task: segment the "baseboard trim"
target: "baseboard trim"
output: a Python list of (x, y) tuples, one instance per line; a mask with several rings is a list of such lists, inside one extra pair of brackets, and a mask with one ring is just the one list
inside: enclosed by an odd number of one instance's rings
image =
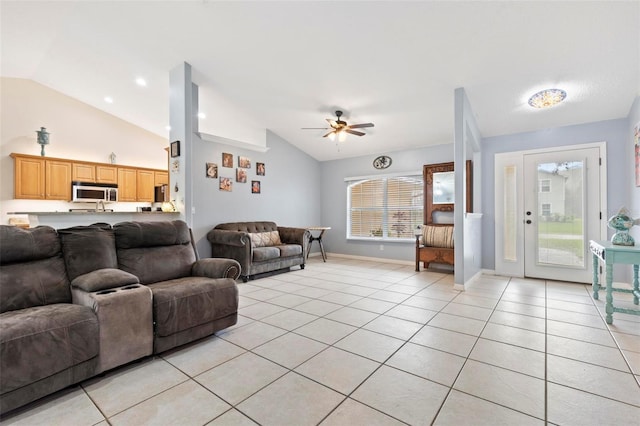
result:
[(330, 257), (335, 257), (351, 259), (358, 260), (362, 260), (375, 261), (385, 263), (399, 264), (402, 265), (415, 266), (415, 261), (409, 261), (394, 259), (380, 258), (364, 256), (351, 255), (347, 254), (331, 253), (327, 252), (327, 259), (329, 260)]

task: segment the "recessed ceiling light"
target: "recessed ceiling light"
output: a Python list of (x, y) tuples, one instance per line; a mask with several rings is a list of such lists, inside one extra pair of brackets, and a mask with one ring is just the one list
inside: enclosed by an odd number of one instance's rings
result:
[(197, 114), (198, 118), (204, 119), (206, 118), (206, 114), (202, 112), (201, 112)]
[(529, 98), (528, 103), (531, 106), (535, 108), (546, 108), (551, 107), (560, 103), (566, 98), (567, 94), (564, 90), (553, 88), (551, 89), (546, 89), (536, 93)]
[(147, 84), (146, 80), (140, 77), (135, 80), (137, 85), (141, 86), (142, 87), (146, 87), (147, 85)]
[(109, 96), (105, 96), (104, 99), (105, 102), (108, 103), (112, 104), (114, 101), (112, 100), (114, 99)]

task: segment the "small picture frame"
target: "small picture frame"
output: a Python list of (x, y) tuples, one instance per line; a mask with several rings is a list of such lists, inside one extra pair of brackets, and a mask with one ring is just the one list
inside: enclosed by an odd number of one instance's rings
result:
[(251, 183), (251, 193), (256, 194), (260, 194), (261, 186), (261, 182), (259, 181), (252, 180)]
[(178, 140), (170, 143), (170, 154), (172, 158), (179, 157), (180, 155), (180, 141)]
[(237, 168), (236, 171), (236, 182), (242, 183), (246, 183), (247, 181), (247, 173), (245, 169), (241, 168)]
[(233, 155), (229, 153), (224, 153), (223, 151), (222, 156), (222, 167), (231, 168), (233, 168)]
[(244, 168), (251, 168), (251, 162), (250, 158), (242, 156), (240, 156), (239, 155), (238, 160), (239, 167)]
[(215, 163), (206, 163), (206, 177), (209, 178), (218, 178), (218, 165)]
[(256, 174), (259, 176), (265, 176), (265, 163), (259, 162), (257, 162), (256, 165)]
[(220, 177), (219, 180), (219, 188), (221, 191), (230, 192), (232, 191), (232, 187), (233, 183), (231, 178), (224, 177)]

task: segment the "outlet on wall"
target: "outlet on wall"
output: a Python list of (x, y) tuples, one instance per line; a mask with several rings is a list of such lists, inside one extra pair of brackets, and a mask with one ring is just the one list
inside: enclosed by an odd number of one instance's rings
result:
[(384, 250), (384, 245), (381, 244), (379, 247), (379, 250), (382, 251)]

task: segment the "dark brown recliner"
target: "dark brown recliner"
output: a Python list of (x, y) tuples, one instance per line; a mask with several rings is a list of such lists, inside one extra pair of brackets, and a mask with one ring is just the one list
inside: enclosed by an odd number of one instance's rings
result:
[(2, 225), (0, 231), (0, 411), (3, 413), (93, 376), (96, 372), (99, 349), (99, 326), (97, 317), (90, 307), (73, 304), (59, 237), (53, 228), (43, 226), (31, 229), (24, 229)]
[(185, 222), (177, 220), (170, 222), (123, 222), (113, 226), (117, 254), (118, 268), (134, 275), (139, 278), (141, 284), (150, 288), (153, 295), (153, 320), (155, 324), (153, 350), (155, 354), (212, 334), (237, 323), (238, 292), (235, 280), (240, 275), (240, 265), (234, 259), (202, 259), (198, 261), (190, 230)]

